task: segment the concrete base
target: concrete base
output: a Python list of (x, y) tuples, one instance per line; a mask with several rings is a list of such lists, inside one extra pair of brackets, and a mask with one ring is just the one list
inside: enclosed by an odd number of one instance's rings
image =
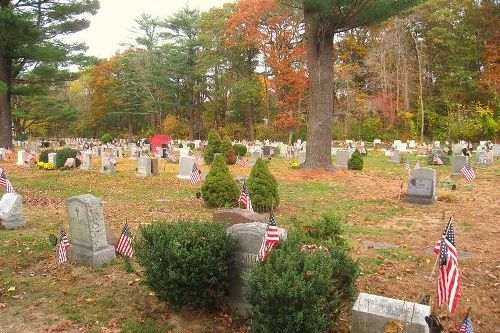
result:
[(90, 249), (86, 247), (81, 246), (77, 244), (72, 244), (68, 249), (68, 259), (81, 265), (93, 267), (98, 267), (106, 263), (111, 261), (116, 258), (115, 252), (115, 248), (113, 246), (109, 245), (95, 252)]
[(436, 197), (430, 198), (426, 197), (408, 196), (407, 196), (406, 200), (408, 203), (423, 204), (433, 204), (435, 203), (437, 199)]

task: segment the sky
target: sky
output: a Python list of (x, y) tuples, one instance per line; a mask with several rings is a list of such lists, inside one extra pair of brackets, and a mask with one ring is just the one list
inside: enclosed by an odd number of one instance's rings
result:
[(68, 37), (71, 42), (85, 42), (89, 48), (86, 54), (102, 58), (108, 58), (114, 55), (116, 51), (125, 48), (119, 44), (126, 43), (131, 44), (133, 40), (131, 29), (134, 25), (134, 20), (139, 17), (141, 13), (145, 13), (162, 18), (165, 18), (173, 14), (187, 5), (191, 8), (199, 9), (201, 11), (206, 11), (213, 7), (220, 7), (223, 3), (230, 2), (234, 2), (234, 0), (126, 0), (100, 0), (100, 10), (96, 15), (90, 17), (91, 26), (87, 29)]

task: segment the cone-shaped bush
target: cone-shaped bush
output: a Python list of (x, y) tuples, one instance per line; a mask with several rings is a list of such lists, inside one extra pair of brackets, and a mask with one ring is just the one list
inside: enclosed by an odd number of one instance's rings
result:
[(220, 153), (221, 151), (222, 140), (219, 134), (215, 129), (211, 129), (208, 135), (208, 142), (204, 149), (204, 151), (203, 155), (205, 163), (210, 164), (211, 164), (213, 160), (216, 153)]
[(248, 181), (248, 185), (250, 196), (254, 210), (258, 212), (262, 212), (269, 211), (273, 207), (277, 207), (279, 204), (278, 183), (274, 176), (270, 172), (267, 165), (267, 161), (262, 159), (258, 159), (252, 170)]
[(239, 194), (239, 188), (235, 181), (230, 174), (223, 155), (217, 154), (214, 159), (210, 170), (201, 188), (202, 197), (207, 205), (211, 207), (224, 207), (228, 206), (231, 207), (236, 204)]
[(354, 170), (362, 170), (364, 162), (361, 154), (358, 149), (356, 149), (349, 160), (348, 161), (348, 168)]

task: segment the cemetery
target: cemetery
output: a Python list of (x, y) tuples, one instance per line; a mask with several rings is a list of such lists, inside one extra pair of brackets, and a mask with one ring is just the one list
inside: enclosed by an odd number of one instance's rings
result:
[(211, 0), (168, 2), (149, 0), (118, 5), (110, 0), (0, 0), (0, 333), (466, 333), (500, 333), (499, 289), (500, 275), (499, 209), (500, 143), (498, 52), (498, 1), (482, 0), (341, 1), (337, 0)]

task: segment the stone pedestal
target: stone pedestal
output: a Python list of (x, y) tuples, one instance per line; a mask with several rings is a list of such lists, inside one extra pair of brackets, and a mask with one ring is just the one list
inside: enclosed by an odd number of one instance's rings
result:
[(0, 201), (0, 222), (5, 229), (15, 229), (24, 226), (26, 222), (23, 216), (22, 209), (22, 196), (18, 194), (14, 193), (5, 193), (2, 197)]

